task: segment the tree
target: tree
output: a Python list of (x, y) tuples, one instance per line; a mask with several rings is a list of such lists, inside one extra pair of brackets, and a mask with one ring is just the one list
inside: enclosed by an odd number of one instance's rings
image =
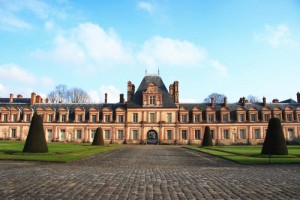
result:
[(53, 103), (87, 103), (91, 102), (91, 99), (87, 92), (80, 88), (74, 88), (68, 89), (66, 85), (59, 84), (61, 85), (57, 85), (53, 91), (48, 94), (48, 99)]
[(91, 102), (91, 99), (89, 95), (82, 89), (78, 88), (74, 87), (76, 88), (73, 88), (69, 90), (68, 90), (67, 94), (68, 100), (68, 102), (73, 103), (84, 103)]
[(210, 130), (209, 126), (206, 126), (205, 129), (204, 136), (202, 142), (202, 146), (213, 146), (211, 134), (210, 135)]
[(283, 130), (282, 128), (280, 119), (276, 118), (271, 118), (269, 121), (267, 132), (262, 149), (261, 154), (266, 155), (288, 155), (288, 151), (286, 143), (284, 136)]
[(43, 118), (35, 112), (32, 118), (30, 126), (29, 131), (23, 150), (23, 152), (36, 153), (41, 153), (48, 152), (48, 147), (46, 142), (44, 130), (43, 125)]
[(98, 127), (100, 128), (97, 128), (96, 130), (92, 144), (93, 145), (104, 145), (103, 133), (102, 128)]
[(251, 103), (260, 103), (261, 101), (259, 98), (253, 95), (248, 95), (247, 98), (248, 102)]
[(204, 99), (204, 103), (209, 103), (211, 102), (211, 98), (214, 98), (216, 104), (217, 103), (224, 103), (224, 99), (225, 95), (223, 94), (215, 93), (210, 94), (207, 98)]

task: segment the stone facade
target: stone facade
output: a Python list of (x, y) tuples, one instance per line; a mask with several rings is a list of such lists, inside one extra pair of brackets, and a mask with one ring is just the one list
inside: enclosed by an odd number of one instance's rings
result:
[(280, 102), (276, 100), (268, 104), (265, 97), (262, 103), (248, 103), (244, 97), (237, 103), (227, 103), (226, 97), (223, 103), (215, 103), (213, 97), (210, 103), (179, 103), (179, 81), (170, 84), (168, 91), (159, 75), (145, 75), (139, 87), (135, 92), (135, 85), (128, 81), (127, 102), (125, 102), (123, 93), (120, 97), (120, 103), (107, 103), (107, 94), (105, 98), (105, 103), (91, 104), (92, 103), (80, 104), (49, 103), (48, 99), (44, 100), (33, 92), (30, 98), (23, 98), (21, 94), (14, 99), (12, 93), (9, 98), (0, 98), (0, 139), (25, 140), (28, 132), (31, 118), (35, 111), (43, 116), (46, 139), (49, 142), (57, 141), (62, 142), (92, 142), (94, 132), (98, 127), (102, 127), (106, 143), (131, 143), (142, 144), (149, 143), (172, 144), (201, 144), (204, 133), (205, 125), (210, 127), (214, 143), (227, 145), (232, 144), (258, 144), (263, 142), (268, 124), (268, 120), (272, 117), (281, 118), (286, 140), (299, 142), (300, 138), (300, 94), (297, 92), (297, 102), (291, 99)]

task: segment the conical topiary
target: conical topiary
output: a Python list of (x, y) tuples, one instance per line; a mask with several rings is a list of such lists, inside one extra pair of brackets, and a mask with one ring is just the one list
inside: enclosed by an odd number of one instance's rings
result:
[(103, 133), (102, 128), (98, 127), (100, 128), (97, 128), (96, 130), (92, 144), (93, 145), (104, 145)]
[(283, 130), (282, 128), (280, 119), (276, 118), (271, 118), (269, 121), (268, 127), (266, 135), (262, 149), (261, 154), (268, 155), (288, 155), (288, 151), (286, 143), (284, 136)]
[(210, 130), (209, 126), (206, 126), (205, 129), (204, 136), (202, 142), (202, 146), (213, 146), (211, 134), (210, 135)]
[(23, 150), (23, 152), (36, 153), (43, 153), (48, 152), (48, 148), (45, 136), (43, 125), (43, 118), (35, 112), (32, 118), (30, 126), (29, 131)]

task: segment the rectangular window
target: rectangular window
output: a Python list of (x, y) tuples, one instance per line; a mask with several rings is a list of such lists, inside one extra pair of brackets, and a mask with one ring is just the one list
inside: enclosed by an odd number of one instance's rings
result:
[(82, 122), (83, 119), (83, 115), (78, 115), (77, 121), (80, 122)]
[(269, 114), (264, 114), (264, 119), (267, 123), (268, 122), (270, 118)]
[(281, 119), (280, 114), (278, 113), (276, 113), (274, 117), (280, 119)]
[(30, 120), (30, 114), (26, 114), (25, 119), (26, 122), (29, 122)]
[(76, 137), (77, 139), (81, 139), (82, 134), (82, 130), (76, 130)]
[(65, 129), (61, 129), (60, 132), (60, 136), (61, 140), (65, 140), (66, 136), (66, 133)]
[(52, 141), (53, 137), (52, 133), (52, 129), (47, 129), (48, 139), (47, 137), (48, 141)]
[(95, 135), (96, 130), (94, 129), (92, 129), (91, 132), (91, 138), (93, 139)]
[(61, 115), (61, 122), (66, 122), (66, 114), (62, 114), (64, 115)]
[(215, 135), (214, 130), (210, 130), (210, 133), (213, 140)]
[(123, 130), (118, 130), (118, 139), (123, 139)]
[(229, 130), (225, 129), (227, 130), (223, 130), (223, 138), (226, 139), (230, 139), (229, 134)]
[(214, 114), (209, 114), (209, 120), (207, 121), (211, 122), (214, 122)]
[(105, 122), (110, 122), (110, 115), (105, 115)]
[(254, 138), (257, 139), (261, 139), (261, 133), (260, 129), (255, 129), (254, 132)]
[(133, 122), (137, 123), (138, 121), (138, 113), (133, 113)]
[(195, 139), (199, 140), (200, 138), (201, 140), (201, 130), (195, 130)]
[(292, 121), (292, 114), (287, 114), (287, 121)]
[(123, 115), (119, 115), (118, 118), (118, 122), (123, 123), (124, 121), (124, 116)]
[(256, 118), (256, 114), (251, 114), (251, 120), (252, 122), (256, 122), (257, 121)]
[(7, 122), (8, 120), (8, 115), (7, 114), (3, 114), (3, 122)]
[(170, 123), (172, 122), (172, 113), (167, 113), (167, 122)]
[(96, 122), (96, 115), (92, 115), (91, 118), (91, 122)]
[(244, 122), (244, 114), (240, 114), (238, 115), (239, 117), (239, 122)]
[(167, 130), (167, 139), (170, 140), (172, 139), (172, 130)]
[(133, 139), (136, 140), (138, 139), (138, 130), (134, 130), (132, 131), (133, 137)]
[(200, 121), (200, 114), (196, 114), (194, 120), (194, 122), (199, 123)]
[(182, 139), (187, 139), (187, 130), (182, 130)]
[(246, 133), (245, 129), (240, 129), (240, 139), (246, 139)]
[(16, 122), (17, 120), (17, 114), (13, 114), (12, 119), (13, 122)]
[(17, 137), (16, 133), (16, 129), (11, 129), (11, 136), (12, 138), (16, 138)]
[(150, 96), (150, 105), (155, 105), (156, 104), (155, 101), (155, 96)]
[(105, 139), (110, 139), (110, 130), (105, 130)]
[(185, 123), (187, 122), (187, 115), (185, 114), (183, 115), (182, 116), (182, 122)]
[(150, 113), (150, 123), (154, 123), (155, 121), (155, 113)]
[(223, 117), (223, 122), (227, 123), (228, 121), (228, 114), (224, 114)]
[(48, 117), (48, 122), (52, 122), (53, 120), (53, 114), (49, 114)]

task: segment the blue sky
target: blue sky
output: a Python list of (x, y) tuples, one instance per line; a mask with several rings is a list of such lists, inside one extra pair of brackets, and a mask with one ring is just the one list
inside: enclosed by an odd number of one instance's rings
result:
[(121, 93), (127, 94), (127, 83), (130, 79), (138, 88), (147, 68), (148, 73), (157, 73), (158, 68), (166, 86), (178, 79), (180, 92), (180, 102), (202, 102), (205, 97), (214, 92), (225, 94), (230, 102), (236, 102), (242, 96), (254, 95), (259, 98), (266, 97), (268, 102), (275, 98), (282, 100), (290, 98), (296, 99), (296, 94), (299, 90), (300, 58), (300, 2), (296, 0), (193, 0), (149, 0), (79, 1), (57, 0), (47, 1), (25, 0), (0, 0), (0, 97), (8, 97), (10, 93), (21, 94), (25, 97), (29, 97), (32, 91), (45, 97), (58, 84), (64, 84), (70, 87), (79, 87), (87, 91), (95, 102), (103, 102), (105, 92), (108, 92), (108, 102), (117, 102)]

